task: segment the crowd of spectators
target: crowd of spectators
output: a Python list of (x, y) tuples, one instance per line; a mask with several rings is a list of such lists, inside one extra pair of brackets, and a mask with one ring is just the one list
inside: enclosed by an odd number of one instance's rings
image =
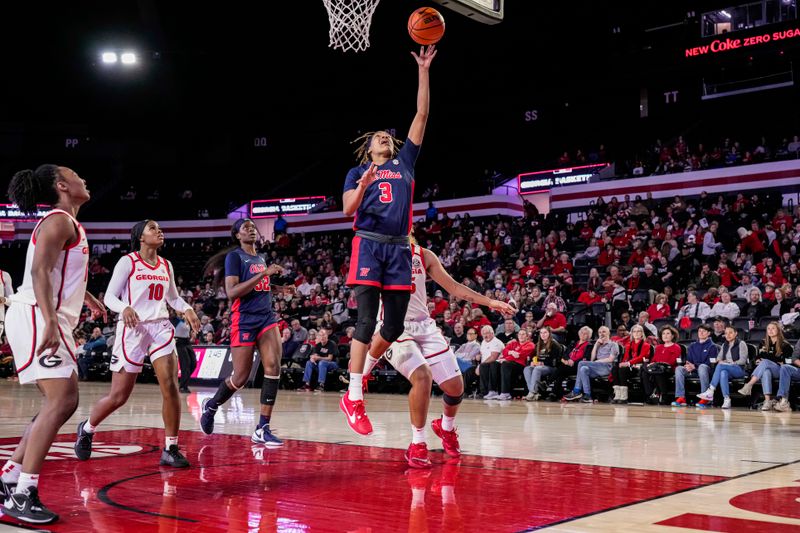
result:
[[(720, 343), (727, 325), (733, 326), (740, 338), (756, 345), (768, 338), (766, 324), (776, 322), (784, 339), (800, 338), (800, 273), (798, 266), (800, 235), (800, 209), (781, 206), (781, 193), (761, 190), (760, 194), (706, 195), (693, 198), (600, 197), (581, 213), (540, 215), (535, 209), (516, 219), (501, 216), (479, 219), (437, 213), (413, 224), (416, 239), (439, 256), (446, 269), (461, 283), (493, 298), (512, 302), (520, 312), (512, 319), (450, 297), (429, 281), (430, 313), (456, 351), (469, 389), (503, 401), (520, 392), (531, 400), (540, 398), (541, 384), (556, 381), (548, 397), (561, 397), (562, 379), (574, 374), (578, 384), (566, 397), (590, 398), (589, 379), (607, 377), (618, 387), (633, 376), (641, 376), (643, 361), (667, 363), (666, 374), (678, 384), (685, 374), (709, 382), (714, 370), (690, 361), (678, 366), (675, 348), (660, 350), (670, 335), (672, 344), (700, 342), (705, 321)], [(260, 252), (285, 270), (273, 283), (295, 285), (295, 291), (273, 294), (275, 309), (281, 320), (284, 366), (304, 371), (300, 387), (325, 386), (327, 377), (347, 364), (356, 301), (344, 283), (350, 266), (350, 232), (320, 234), (282, 234), (260, 244)], [(230, 307), (224, 292), (174, 259), (180, 295), (193, 305), (201, 319), (202, 331), (190, 341), (203, 344), (227, 344), (230, 337)], [(106, 323), (93, 322), (87, 312), (78, 330), (79, 353), (90, 354), (112, 347), (115, 316)], [(101, 287), (119, 253), (91, 259), (91, 282)], [(642, 382), (653, 398), (666, 402), (665, 381), (654, 376)], [(196, 248), (202, 260), (224, 243), (210, 242)], [(768, 368), (758, 375), (777, 379), (780, 369)], [(681, 388), (668, 394), (685, 400)], [(87, 361), (80, 372), (86, 378)], [(169, 245), (162, 253), (170, 259)], [(643, 350), (640, 341), (654, 348)], [(617, 354), (607, 343), (620, 347)], [(626, 352), (632, 344), (636, 354)]]

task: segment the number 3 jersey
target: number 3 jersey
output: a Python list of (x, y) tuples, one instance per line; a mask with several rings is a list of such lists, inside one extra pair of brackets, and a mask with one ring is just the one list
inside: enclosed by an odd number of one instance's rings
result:
[(167, 303), (178, 312), (184, 312), (192, 307), (180, 297), (174, 279), (174, 272), (170, 262), (160, 257), (154, 266), (143, 260), (137, 251), (121, 257), (114, 269), (104, 300), (107, 307), (119, 315), (118, 320), (122, 320), (122, 313), (126, 307), (132, 307), (136, 312), (140, 321), (145, 322), (169, 318)]
[[(363, 230), (391, 236), (405, 236), (410, 233), (412, 221), (412, 207), (414, 183), (414, 167), (419, 151), (419, 146), (407, 139), (396, 156), (377, 168), (377, 178), (365, 191), (364, 196), (355, 216), (353, 230)], [(368, 162), (351, 169), (347, 174), (343, 193), (358, 187), (358, 181), (372, 163)]]

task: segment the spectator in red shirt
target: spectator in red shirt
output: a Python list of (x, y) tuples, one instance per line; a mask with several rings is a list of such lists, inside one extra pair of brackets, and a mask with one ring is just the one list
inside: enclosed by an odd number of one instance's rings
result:
[(443, 298), (443, 294), (441, 290), (435, 291), (433, 303), (434, 303), (434, 308), (431, 313), (431, 317), (435, 318), (445, 313), (443, 312), (449, 309), (449, 305), (447, 301)]
[(559, 312), (556, 305), (551, 303), (546, 306), (546, 314), (537, 322), (536, 327), (538, 329), (544, 326), (549, 326), (555, 339), (561, 342), (561, 340), (566, 333), (566, 327), (567, 323), (566, 318), (563, 314)]
[(598, 294), (594, 288), (588, 288), (590, 290), (582, 292), (578, 299), (578, 302), (590, 306), (596, 303), (602, 303), (602, 297)]
[(671, 310), (668, 304), (666, 294), (660, 293), (655, 298), (654, 303), (649, 306), (647, 310), (651, 320), (655, 321), (655, 320), (669, 317), (671, 313)]
[(540, 268), (536, 265), (533, 257), (528, 257), (527, 265), (520, 269), (520, 275), (525, 278), (534, 278), (539, 275)]
[(468, 328), (474, 328), (479, 331), (483, 326), (487, 325), (491, 326), (491, 322), (486, 318), (480, 308), (476, 308), (471, 311), (471, 320), (469, 320), (467, 324)]
[(740, 239), (741, 239), (740, 251), (749, 254), (763, 254), (765, 250), (764, 246), (757, 233), (753, 232), (749, 232), (744, 228), (740, 227), (737, 231)]
[(646, 255), (642, 248), (641, 241), (635, 241), (634, 249), (631, 254), (627, 262), (628, 265), (634, 267), (642, 267), (644, 264), (644, 260)]
[[(642, 382), (647, 398), (659, 399), (659, 403), (664, 403), (664, 398), (668, 389), (669, 378), (674, 372), (677, 365), (677, 361), (681, 356), (681, 347), (674, 342), (678, 337), (678, 330), (671, 326), (664, 326), (660, 331), (661, 344), (656, 345), (652, 360), (643, 368)], [(654, 372), (655, 367), (661, 367), (660, 371)]]
[(632, 375), (638, 372), (639, 366), (651, 358), (653, 349), (651, 345), (647, 342), (644, 330), (641, 325), (637, 324), (632, 327), (630, 337), (630, 341), (625, 348), (623, 356), (618, 366), (612, 367), (612, 372), (614, 384), (614, 398), (613, 403), (618, 404), (628, 403), (628, 394), (629, 380)]
[(571, 274), (573, 272), (574, 268), (571, 262), (570, 263), (569, 255), (563, 252), (559, 257), (559, 261), (554, 265), (553, 270), (553, 275), (560, 275), (563, 273), (567, 273)]
[(534, 353), (535, 346), (530, 340), (527, 330), (521, 329), (517, 335), (517, 340), (513, 340), (506, 345), (499, 360), (501, 364), (501, 393), (497, 400), (510, 400), (512, 387), (514, 382), (518, 376), (522, 375), (530, 357)]
[(612, 244), (607, 244), (604, 249), (600, 254), (597, 261), (599, 265), (604, 267), (612, 264), (614, 260), (615, 256), (615, 246)]

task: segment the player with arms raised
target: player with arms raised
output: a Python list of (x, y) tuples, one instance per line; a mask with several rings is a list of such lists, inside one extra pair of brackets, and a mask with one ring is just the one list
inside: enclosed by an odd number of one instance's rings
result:
[[(408, 134), (408, 138), (398, 152), (397, 143), (388, 132), (380, 131), (365, 135), (363, 143), (357, 152), (361, 157), (361, 165), (353, 168), (347, 174), (343, 196), (344, 213), (348, 216), (355, 216), (351, 263), (346, 284), (354, 287), (358, 308), (358, 318), (352, 342), (350, 368), (351, 376), (349, 388), (340, 402), (340, 408), (345, 413), (349, 426), (357, 433), (368, 436), (373, 430), (365, 411), (361, 383), (368, 346), (378, 357), (403, 333), (403, 323), (411, 292), (411, 252), (408, 240), (413, 214), (414, 166), (424, 134), (429, 110), (429, 68), (436, 54), (435, 46), (420, 49), (420, 54), (412, 53), (418, 65), (418, 84), (417, 111)], [(384, 310), (383, 323), (379, 332), (375, 332), (378, 310), (382, 300)]]

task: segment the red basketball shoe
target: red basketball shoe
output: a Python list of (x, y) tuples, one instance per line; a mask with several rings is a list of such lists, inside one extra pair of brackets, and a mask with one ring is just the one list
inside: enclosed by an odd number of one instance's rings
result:
[(442, 418), (433, 421), (431, 424), (432, 429), (437, 436), (442, 439), (445, 452), (453, 458), (457, 458), (461, 456), (460, 445), (458, 439), (458, 435), (455, 429), (448, 431), (444, 430), (442, 426)]
[(350, 428), (355, 432), (361, 435), (369, 435), (374, 431), (371, 423), (365, 412), (364, 400), (353, 401), (349, 399), (349, 391), (342, 396), (340, 403), (340, 409), (345, 413), (347, 422)]
[(423, 443), (415, 444), (411, 443), (405, 455), (405, 459), (407, 460), (410, 467), (422, 469), (431, 467), (431, 462), (428, 457), (428, 453), (427, 444)]

